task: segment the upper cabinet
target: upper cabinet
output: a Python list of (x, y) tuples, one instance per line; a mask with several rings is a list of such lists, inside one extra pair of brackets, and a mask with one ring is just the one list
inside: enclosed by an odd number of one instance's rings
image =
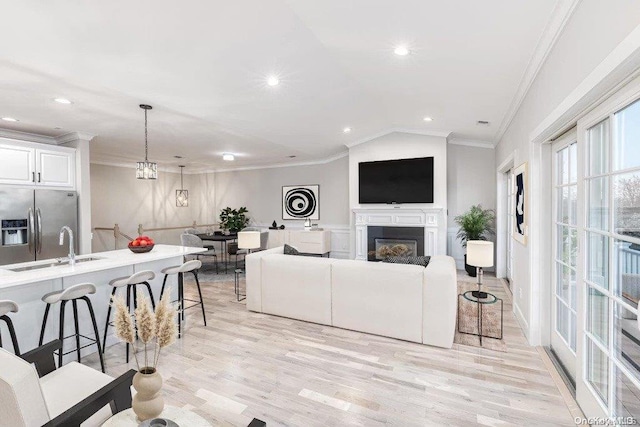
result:
[(23, 142), (0, 138), (0, 184), (36, 186), (43, 187), (58, 187), (71, 189), (75, 187), (75, 149)]

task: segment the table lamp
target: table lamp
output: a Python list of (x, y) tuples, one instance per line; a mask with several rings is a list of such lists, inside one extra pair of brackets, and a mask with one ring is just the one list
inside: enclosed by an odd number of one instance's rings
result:
[(242, 231), (238, 233), (238, 249), (246, 249), (250, 253), (252, 249), (259, 249), (261, 246), (261, 241), (260, 237), (261, 233), (258, 231)]
[(483, 272), (483, 268), (493, 266), (493, 257), (494, 251), (493, 246), (493, 242), (477, 240), (467, 241), (467, 264), (477, 267), (478, 287), (478, 291), (473, 291), (472, 294), (474, 298), (483, 299), (488, 297), (486, 292), (481, 291)]

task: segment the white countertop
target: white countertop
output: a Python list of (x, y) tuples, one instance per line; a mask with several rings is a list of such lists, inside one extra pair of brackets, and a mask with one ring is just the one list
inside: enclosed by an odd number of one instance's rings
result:
[(80, 255), (75, 259), (92, 258), (100, 258), (96, 260), (78, 263), (74, 266), (55, 266), (18, 272), (8, 270), (10, 269), (30, 266), (45, 265), (57, 262), (57, 259), (45, 260), (0, 266), (0, 289), (31, 283), (105, 270), (136, 264), (154, 261), (203, 252), (208, 249), (200, 248), (157, 244), (150, 253), (136, 254), (126, 249)]

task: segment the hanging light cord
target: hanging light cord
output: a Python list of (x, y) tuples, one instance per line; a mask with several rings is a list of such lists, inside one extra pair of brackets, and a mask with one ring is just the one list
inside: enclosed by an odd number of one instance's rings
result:
[(181, 190), (184, 190), (183, 181), (183, 170), (184, 166), (180, 166), (181, 170)]
[(147, 122), (147, 109), (144, 110), (145, 118), (145, 162), (148, 162), (148, 141)]

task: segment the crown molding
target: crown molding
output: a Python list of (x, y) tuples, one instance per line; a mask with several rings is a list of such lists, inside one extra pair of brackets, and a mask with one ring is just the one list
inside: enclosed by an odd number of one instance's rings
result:
[(280, 168), (300, 166), (307, 166), (327, 164), (340, 159), (348, 156), (348, 150), (322, 159), (303, 162), (287, 163), (282, 163), (267, 165), (261, 165), (251, 166), (232, 168), (227, 168), (217, 169), (209, 171), (210, 173), (225, 172), (241, 171), (254, 170), (265, 169)]
[(57, 145), (55, 137), (24, 132), (16, 131), (8, 129), (4, 129), (0, 128), (0, 137), (11, 139), (21, 140), (27, 142), (33, 142), (46, 144), (53, 145)]
[(409, 128), (389, 128), (378, 133), (370, 135), (364, 138), (351, 142), (343, 144), (348, 148), (352, 148), (356, 146), (393, 133), (403, 133), (419, 135), (440, 137), (447, 138), (451, 135), (452, 131), (441, 131), (433, 130), (435, 131), (421, 129)]
[(539, 39), (535, 49), (524, 72), (516, 92), (504, 116), (494, 141), (499, 142), (515, 117), (538, 74), (574, 11), (580, 0), (558, 0), (549, 20)]
[(54, 138), (57, 144), (61, 145), (79, 140), (90, 141), (96, 136), (88, 133), (78, 132), (71, 132)]
[(465, 146), (481, 148), (490, 149), (495, 149), (495, 145), (491, 142), (487, 141), (476, 140), (466, 139), (452, 138), (447, 141), (449, 144)]
[[(266, 169), (318, 165), (326, 164), (348, 156), (348, 152), (346, 151), (322, 159), (303, 162), (282, 163), (265, 165), (242, 166), (227, 168), (222, 168), (214, 169), (210, 168), (202, 169), (204, 168), (191, 167), (189, 171), (185, 170), (183, 174), (187, 175), (226, 172), (244, 171)], [(135, 169), (135, 162), (117, 162), (101, 161), (92, 161), (89, 163), (99, 165)], [(159, 165), (157, 169), (161, 172), (170, 173), (175, 173), (180, 174), (179, 170)]]

